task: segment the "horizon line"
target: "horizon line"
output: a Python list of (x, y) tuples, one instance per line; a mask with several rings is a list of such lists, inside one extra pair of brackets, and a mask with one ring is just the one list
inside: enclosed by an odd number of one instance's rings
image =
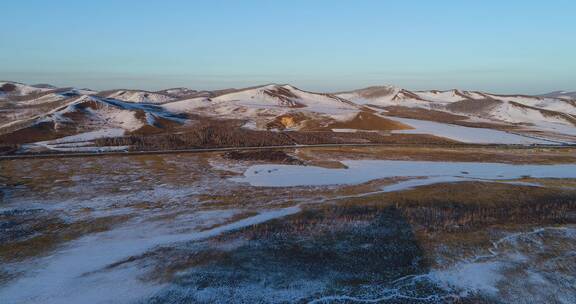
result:
[(515, 95), (538, 96), (553, 93), (575, 93), (576, 90), (557, 89), (537, 94), (523, 93), (517, 92), (513, 94), (507, 93), (492, 93), (495, 91), (476, 89), (465, 89), (454, 87), (447, 89), (427, 88), (429, 89), (414, 89), (393, 84), (376, 84), (360, 86), (353, 89), (341, 90), (317, 90), (301, 89), (300, 87), (287, 82), (269, 82), (260, 84), (237, 87), (239, 86), (220, 87), (215, 89), (198, 89), (188, 86), (167, 86), (157, 90), (138, 87), (113, 87), (102, 89), (93, 89), (93, 88), (80, 85), (70, 85), (60, 86), (45, 82), (31, 82), (11, 80), (6, 80), (0, 79), (0, 82), (9, 83), (15, 83), (35, 87), (35, 86), (46, 85), (51, 86), (57, 89), (71, 88), (72, 89), (87, 89), (99, 92), (121, 90), (133, 91), (158, 92), (171, 89), (183, 88), (198, 91), (242, 90), (264, 87), (269, 85), (284, 86), (290, 86), (299, 90), (314, 93), (339, 94), (357, 91), (365, 89), (390, 87), (417, 92), (434, 91), (444, 92), (453, 91), (486, 92), (497, 95)]

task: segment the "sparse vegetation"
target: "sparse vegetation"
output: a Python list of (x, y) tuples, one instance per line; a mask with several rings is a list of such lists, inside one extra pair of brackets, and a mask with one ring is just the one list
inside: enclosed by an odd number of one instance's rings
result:
[(137, 151), (200, 148), (237, 147), (290, 145), (303, 144), (331, 144), (354, 143), (407, 143), (451, 144), (455, 142), (445, 139), (423, 135), (384, 134), (372, 132), (342, 133), (336, 133), (328, 131), (309, 132), (289, 131), (261, 131), (238, 128), (229, 123), (220, 121), (204, 120), (195, 124), (190, 128), (174, 134), (133, 135), (116, 138), (103, 138), (96, 141), (97, 146), (130, 146), (132, 150)]
[(60, 245), (91, 233), (95, 233), (105, 231), (109, 229), (114, 225), (127, 220), (130, 216), (115, 216), (74, 222), (68, 223), (59, 218), (47, 216), (40, 211), (29, 210), (25, 211), (4, 212), (0, 214), (0, 261), (5, 263), (18, 261), (22, 261), (28, 258), (46, 254), (57, 248)]
[(16, 152), (19, 149), (20, 145), (16, 144), (0, 144), (0, 155), (7, 154), (12, 154)]
[[(76, 273), (71, 267), (58, 275), (108, 279), (110, 275), (124, 275), (125, 271), (139, 270), (135, 283), (142, 279), (147, 284), (168, 286), (145, 300), (148, 304), (185, 301), (207, 303), (233, 298), (245, 302), (256, 302), (273, 296), (284, 301), (305, 302), (325, 296), (340, 295), (370, 299), (387, 296), (395, 303), (411, 303), (405, 296), (426, 298), (431, 296), (443, 303), (497, 303), (492, 297), (481, 293), (453, 290), (437, 283), (429, 274), (486, 252), (494, 240), (505, 236), (508, 231), (520, 232), (543, 226), (565, 226), (576, 223), (576, 192), (570, 179), (546, 180), (526, 178), (521, 181), (540, 183), (546, 187), (480, 182), (429, 185), (399, 192), (379, 193), (380, 187), (402, 180), (402, 177), (370, 181), (360, 185), (278, 188), (256, 187), (231, 181), (226, 178), (240, 174), (226, 171), (228, 165), (245, 169), (247, 164), (266, 162), (296, 163), (337, 162), (348, 157), (441, 160), (446, 158), (462, 160), (497, 159), (512, 162), (564, 162), (574, 156), (565, 150), (543, 149), (450, 148), (436, 147), (325, 148), (215, 153), (124, 156), (108, 156), (93, 158), (2, 160), (2, 183), (8, 190), (4, 203), (9, 211), (0, 213), (0, 260), (7, 265), (27, 265), (41, 256), (48, 266), (53, 259), (65, 257), (80, 246), (89, 246), (105, 258), (110, 240), (117, 251), (126, 240), (128, 254), (111, 257), (98, 266)], [(252, 221), (264, 213), (300, 206), (300, 212), (259, 222)], [(0, 267), (0, 283), (18, 282), (20, 274), (7, 267)], [(554, 272), (563, 275), (571, 270), (563, 259)], [(132, 252), (132, 244), (151, 244)], [(73, 255), (77, 263), (83, 259)]]
[(259, 161), (274, 162), (292, 164), (303, 164), (303, 162), (294, 157), (289, 155), (283, 151), (277, 150), (263, 150), (259, 151), (233, 151), (225, 153), (224, 156), (225, 158), (233, 160), (244, 160)]
[(424, 186), (405, 191), (389, 193), (362, 198), (351, 198), (342, 204), (348, 208), (373, 208), (375, 211), (393, 204), (407, 221), (417, 230), (421, 229), (425, 231), (464, 231), (480, 229), (492, 225), (512, 224), (535, 225), (544, 225), (576, 223), (576, 191), (494, 183), (467, 182), (461, 183)]

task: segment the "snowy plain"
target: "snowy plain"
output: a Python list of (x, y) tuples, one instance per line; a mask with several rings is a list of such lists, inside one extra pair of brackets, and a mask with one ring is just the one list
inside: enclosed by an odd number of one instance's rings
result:
[(535, 138), (514, 134), (508, 132), (491, 129), (481, 128), (474, 128), (423, 120), (410, 119), (406, 118), (391, 117), (385, 116), (389, 119), (397, 121), (409, 125), (415, 129), (393, 131), (393, 133), (400, 134), (428, 134), (455, 140), (466, 143), (493, 144), (518, 144), (522, 145), (537, 144), (557, 144), (557, 142), (543, 139)]
[[(517, 165), (498, 163), (452, 162), (410, 161), (378, 160), (346, 160), (340, 162), (348, 168), (342, 169), (336, 169), (311, 166), (285, 165), (254, 165), (247, 169), (242, 177), (235, 177), (230, 179), (237, 182), (246, 182), (253, 186), (268, 187), (317, 186), (349, 184), (358, 184), (377, 179), (399, 177), (422, 178), (435, 178), (431, 181), (440, 182), (453, 179), (502, 180), (510, 180), (524, 177), (545, 178), (576, 178), (576, 164), (546, 165)], [(416, 185), (406, 183), (406, 187), (411, 187)]]

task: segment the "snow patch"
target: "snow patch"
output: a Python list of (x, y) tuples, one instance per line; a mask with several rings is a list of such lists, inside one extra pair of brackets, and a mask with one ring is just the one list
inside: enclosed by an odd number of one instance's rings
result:
[(519, 144), (523, 145), (536, 144), (557, 144), (557, 142), (528, 137), (497, 130), (481, 128), (474, 128), (422, 120), (384, 116), (387, 118), (413, 127), (415, 129), (403, 130), (395, 130), (391, 133), (402, 134), (427, 134), (450, 139), (466, 143), (491, 144)]
[[(495, 163), (461, 162), (402, 161), (378, 160), (348, 160), (342, 162), (348, 169), (333, 169), (311, 166), (285, 165), (255, 165), (248, 168), (244, 173), (244, 177), (234, 177), (230, 179), (237, 182), (247, 182), (253, 186), (268, 187), (315, 186), (346, 184), (358, 184), (377, 179), (397, 177), (423, 177), (429, 179), (420, 181), (405, 182), (395, 187), (399, 190), (420, 184), (426, 184), (457, 181), (463, 179), (504, 180), (521, 178), (525, 176), (530, 176), (536, 178), (576, 178), (576, 165), (572, 164), (552, 165), (518, 165)], [(394, 187), (388, 189), (394, 192)]]

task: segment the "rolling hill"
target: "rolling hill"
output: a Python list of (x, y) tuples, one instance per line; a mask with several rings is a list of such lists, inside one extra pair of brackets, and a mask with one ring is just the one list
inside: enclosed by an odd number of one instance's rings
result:
[[(59, 88), (48, 85), (29, 85), (13, 82), (0, 82), (0, 144), (52, 149), (63, 144), (77, 143), (77, 147), (89, 146), (77, 140), (84, 138), (90, 142), (99, 138), (183, 134), (197, 131), (200, 125), (217, 125), (254, 131), (295, 132), (341, 138), (347, 134), (347, 142), (362, 133), (373, 132), (379, 136), (399, 134), (424, 134), (435, 137), (474, 143), (475, 131), (487, 128), (502, 134), (501, 138), (523, 137), (509, 142), (493, 136), (495, 140), (483, 139), (482, 143), (563, 144), (576, 143), (576, 102), (561, 95), (530, 96), (524, 95), (502, 95), (476, 91), (452, 90), (413, 91), (392, 86), (380, 86), (339, 93), (321, 93), (305, 91), (290, 85), (271, 84), (243, 89), (231, 89), (212, 91), (201, 91), (185, 88), (174, 88), (154, 92), (141, 90), (114, 90), (98, 92), (89, 89)], [(451, 128), (461, 128), (456, 136), (441, 132), (444, 128), (420, 128), (414, 119), (426, 123), (443, 124)]]

